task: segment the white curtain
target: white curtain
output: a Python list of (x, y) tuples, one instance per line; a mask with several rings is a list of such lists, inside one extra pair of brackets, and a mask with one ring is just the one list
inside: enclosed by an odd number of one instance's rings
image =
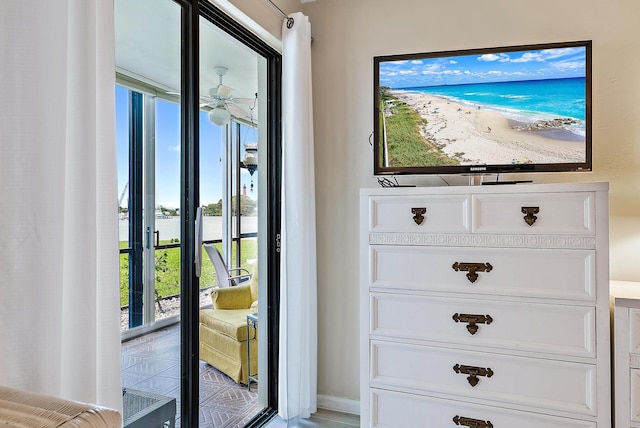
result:
[(317, 293), (314, 155), (311, 85), (311, 30), (308, 18), (300, 13), (290, 15), (295, 22), (292, 28), (287, 28), (287, 19), (283, 24), (283, 138), (281, 286), (279, 386), (279, 416), (289, 422), (289, 426), (297, 424), (298, 418), (307, 418), (316, 411), (317, 403)]
[(117, 409), (121, 407), (120, 368), (119, 289), (114, 87), (115, 83), (113, 0), (0, 1), (0, 384), (74, 400), (95, 403)]

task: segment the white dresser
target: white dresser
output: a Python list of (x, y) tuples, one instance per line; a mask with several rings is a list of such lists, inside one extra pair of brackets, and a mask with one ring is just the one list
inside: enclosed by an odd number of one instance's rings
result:
[(640, 428), (640, 282), (611, 281), (611, 291), (614, 314), (614, 362), (615, 408), (615, 428)]
[(608, 184), (565, 184), (362, 189), (361, 200), (361, 426), (366, 427), (580, 428), (611, 427), (608, 254)]

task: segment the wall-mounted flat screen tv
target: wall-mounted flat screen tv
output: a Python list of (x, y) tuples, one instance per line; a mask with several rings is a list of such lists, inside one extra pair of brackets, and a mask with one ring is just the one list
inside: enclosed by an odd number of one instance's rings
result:
[(383, 56), (374, 57), (374, 174), (442, 174), (518, 172), (547, 172), (591, 170), (591, 41), (572, 42)]

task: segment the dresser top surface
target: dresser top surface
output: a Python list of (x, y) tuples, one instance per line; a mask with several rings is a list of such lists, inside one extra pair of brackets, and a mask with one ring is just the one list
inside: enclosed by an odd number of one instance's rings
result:
[(521, 193), (525, 194), (534, 193), (563, 192), (594, 191), (608, 191), (609, 187), (609, 183), (605, 182), (597, 182), (595, 183), (552, 183), (538, 184), (526, 183), (484, 186), (480, 185), (476, 186), (448, 186), (416, 187), (394, 187), (366, 188), (360, 189), (361, 196), (397, 196), (451, 194), (506, 194)]
[(611, 296), (614, 301), (616, 306), (635, 308), (640, 308), (640, 282), (628, 281), (610, 281), (610, 292)]

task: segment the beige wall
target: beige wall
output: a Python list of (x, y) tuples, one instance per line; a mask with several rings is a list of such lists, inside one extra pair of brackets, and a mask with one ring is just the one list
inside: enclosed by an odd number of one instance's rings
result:
[[(312, 22), (317, 212), (318, 227), (319, 371), (318, 392), (322, 395), (358, 400), (359, 396), (358, 314), (358, 192), (361, 187), (377, 187), (372, 175), (372, 150), (368, 140), (372, 130), (372, 57), (378, 55), (591, 39), (593, 43), (593, 173), (538, 174), (528, 177), (538, 182), (573, 181), (609, 181), (611, 188), (611, 272), (614, 279), (640, 281), (640, 212), (640, 113), (636, 108), (640, 94), (640, 61), (637, 24), (640, 8), (638, 0), (541, 0), (537, 2), (394, 0), (318, 0), (301, 7)], [(235, 0), (235, 4), (246, 7), (245, 13), (256, 16), (255, 5), (267, 0)], [(402, 177), (401, 182), (425, 185), (442, 185), (437, 178), (408, 179)], [(291, 12), (298, 1), (278, 1)], [(262, 18), (274, 16), (273, 12), (262, 11)], [(274, 27), (258, 18), (253, 18), (265, 26)]]

